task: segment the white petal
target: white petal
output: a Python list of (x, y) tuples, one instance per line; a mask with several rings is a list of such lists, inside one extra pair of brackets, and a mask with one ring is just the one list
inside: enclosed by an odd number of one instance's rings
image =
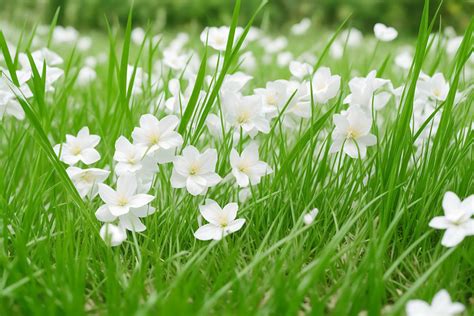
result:
[(152, 201), (155, 197), (151, 195), (145, 194), (138, 194), (133, 196), (132, 196), (129, 201), (129, 207), (136, 208), (138, 208), (146, 205)]
[(222, 229), (214, 225), (210, 224), (206, 224), (198, 228), (198, 229), (194, 234), (195, 238), (201, 240), (212, 240), (212, 239), (216, 240), (220, 240), (222, 237)]
[(446, 247), (453, 247), (457, 245), (462, 242), (462, 241), (465, 237), (465, 231), (462, 229), (454, 227), (455, 228), (451, 228), (447, 229), (442, 239), (441, 244)]
[(112, 214), (109, 209), (107, 205), (101, 205), (103, 206), (99, 207), (95, 214), (96, 217), (99, 221), (104, 222), (110, 222), (114, 221), (117, 217)]
[(99, 195), (101, 198), (106, 204), (113, 205), (117, 204), (117, 193), (111, 188), (108, 185), (101, 183), (98, 184)]

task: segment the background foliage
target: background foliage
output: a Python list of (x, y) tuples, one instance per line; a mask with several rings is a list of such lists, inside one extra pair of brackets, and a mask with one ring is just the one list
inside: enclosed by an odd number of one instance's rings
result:
[[(134, 2), (134, 25), (145, 25), (150, 21), (159, 28), (166, 26), (171, 27), (181, 26), (185, 24), (195, 26), (230, 23), (233, 1), (229, 0), (72, 0), (1, 0), (0, 5), (1, 16), (16, 17), (16, 21), (21, 23), (32, 20), (49, 23), (57, 7), (61, 7), (62, 11), (59, 20), (59, 24), (65, 24), (74, 26), (80, 29), (89, 28), (104, 28), (104, 15), (110, 20), (118, 20), (121, 24), (125, 23), (130, 5)], [(370, 31), (374, 23), (379, 22), (392, 25), (405, 33), (416, 34), (418, 23), (423, 6), (423, 0), (270, 0), (263, 16), (256, 23), (271, 27), (286, 26), (295, 22), (304, 17), (311, 17), (314, 23), (330, 27), (338, 26), (343, 19), (352, 13), (354, 26), (364, 30)], [(474, 0), (445, 0), (441, 12), (443, 25), (452, 25), (459, 32), (465, 29), (474, 10)], [(244, 0), (242, 6), (241, 19), (246, 21), (262, 0)], [(438, 1), (431, 1), (431, 14), (436, 10)]]

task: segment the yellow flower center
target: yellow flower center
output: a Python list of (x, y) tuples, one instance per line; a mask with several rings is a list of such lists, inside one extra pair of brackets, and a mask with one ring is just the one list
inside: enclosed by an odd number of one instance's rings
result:
[(150, 144), (155, 145), (157, 145), (158, 144), (160, 140), (160, 136), (156, 134), (152, 134), (154, 135), (151, 135), (149, 140)]
[(245, 111), (241, 113), (240, 114), (237, 119), (237, 121), (239, 124), (243, 124), (248, 122), (251, 116), (249, 112), (247, 111)]
[(128, 204), (128, 199), (124, 197), (120, 197), (118, 201), (118, 205), (120, 206), (124, 206)]
[(71, 153), (74, 155), (79, 155), (81, 153), (82, 149), (80, 146), (76, 145), (71, 148)]

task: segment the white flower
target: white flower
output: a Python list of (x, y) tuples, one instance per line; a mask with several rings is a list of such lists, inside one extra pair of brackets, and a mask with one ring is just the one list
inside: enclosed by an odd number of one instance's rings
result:
[(79, 37), (79, 32), (74, 28), (70, 26), (65, 27), (61, 26), (57, 25), (59, 26), (56, 26), (53, 32), (53, 41), (57, 43), (72, 43), (76, 41)]
[(118, 216), (114, 216), (107, 205), (103, 205), (96, 211), (95, 216), (99, 221), (107, 223), (118, 222), (118, 227), (125, 231), (127, 230), (135, 232), (142, 232), (146, 230), (146, 226), (142, 223), (140, 219), (148, 216), (154, 213), (156, 209), (148, 205), (142, 207), (136, 208), (131, 208), (129, 213), (122, 215)]
[(230, 162), (232, 169), (232, 173), (240, 187), (246, 187), (250, 184), (254, 185), (259, 184), (262, 177), (272, 172), (272, 170), (267, 163), (259, 160), (258, 146), (255, 142), (251, 142), (242, 152), (240, 156), (235, 149), (231, 149), (230, 158)]
[(383, 108), (389, 100), (391, 96), (392, 85), (390, 81), (385, 79), (376, 78), (376, 71), (372, 70), (366, 77), (357, 77), (350, 79), (349, 86), (351, 93), (343, 100), (344, 104), (357, 105), (368, 110), (370, 113), (372, 106), (377, 110)]
[(292, 75), (298, 79), (302, 79), (312, 74), (313, 70), (313, 67), (307, 63), (304, 63), (296, 61), (291, 61), (289, 65), (289, 69)]
[(430, 221), (429, 226), (436, 229), (446, 229), (446, 231), (441, 242), (442, 245), (446, 247), (453, 247), (459, 244), (467, 236), (474, 235), (474, 221), (471, 217), (474, 213), (474, 195), (470, 196), (463, 201), (462, 202), (455, 193), (449, 191), (445, 193), (442, 203), (442, 206), (444, 210), (444, 216), (439, 216), (435, 217)]
[(89, 133), (88, 127), (84, 127), (78, 132), (77, 136), (73, 136), (68, 134), (66, 136), (66, 143), (62, 144), (58, 144), (54, 146), (54, 150), (59, 159), (69, 165), (74, 165), (80, 161), (87, 165), (89, 165), (96, 162), (100, 159), (100, 155), (95, 148), (100, 142), (100, 137), (97, 135), (93, 135)]
[(142, 169), (142, 161), (146, 153), (147, 148), (141, 145), (135, 145), (131, 143), (126, 137), (120, 136), (117, 140), (115, 144), (115, 151), (113, 159), (118, 162), (115, 170), (118, 175), (122, 175), (128, 173), (134, 173)]
[(326, 67), (320, 67), (315, 73), (312, 80), (313, 94), (314, 100), (319, 103), (326, 103), (337, 95), (339, 91), (340, 85), (340, 76), (336, 75), (331, 75), (330, 69)]
[[(219, 51), (225, 51), (227, 43), (230, 30), (229, 26), (223, 26), (219, 27), (208, 27), (204, 29), (200, 36), (200, 40), (205, 45), (207, 40), (208, 47), (209, 46)], [(235, 29), (234, 40), (236, 40), (242, 35), (243, 29), (239, 27)]]
[(109, 223), (105, 223), (101, 228), (100, 231), (100, 235), (103, 240), (108, 244), (113, 247), (120, 245), (126, 238), (126, 233), (124, 229), (115, 225)]
[(263, 110), (269, 118), (275, 117), (278, 113), (285, 105), (289, 98), (287, 93), (288, 83), (286, 80), (278, 80), (274, 81), (268, 82), (267, 83), (265, 88), (258, 88), (254, 90), (255, 94), (261, 96), (263, 101)]
[(406, 70), (410, 69), (411, 65), (412, 65), (413, 57), (411, 53), (405, 50), (398, 54), (395, 58), (395, 64), (399, 67)]
[(294, 60), (294, 57), (292, 53), (287, 51), (286, 51), (279, 53), (277, 56), (277, 62), (278, 66), (283, 67), (284, 67), (288, 66), (291, 61)]
[(406, 310), (407, 316), (453, 316), (457, 315), (461, 313), (465, 310), (465, 306), (458, 302), (452, 302), (451, 298), (449, 294), (446, 290), (442, 289), (435, 295), (432, 301), (431, 305), (426, 302), (422, 300), (409, 300), (406, 306)]
[(316, 207), (309, 212), (305, 214), (303, 218), (303, 223), (304, 221), (305, 225), (311, 225), (316, 217), (318, 215), (319, 211)]
[(79, 86), (84, 86), (88, 85), (92, 82), (97, 78), (97, 74), (96, 74), (95, 70), (87, 66), (86, 66), (80, 69), (77, 79), (77, 82)]
[(190, 57), (186, 54), (184, 54), (177, 50), (172, 48), (167, 48), (163, 50), (163, 63), (168, 67), (174, 70), (183, 70), (186, 65)]
[(241, 229), (245, 222), (245, 219), (236, 219), (238, 208), (237, 203), (228, 203), (223, 209), (214, 201), (208, 198), (205, 205), (199, 206), (200, 212), (203, 218), (210, 223), (197, 228), (199, 229), (194, 234), (195, 238), (201, 240), (220, 240), (227, 235)]
[(137, 186), (137, 181), (134, 175), (128, 174), (119, 177), (117, 181), (117, 189), (113, 190), (110, 186), (102, 183), (97, 184), (100, 197), (105, 203), (111, 215), (116, 216), (124, 215), (129, 213), (131, 208), (140, 208), (150, 203), (155, 197), (147, 194), (136, 194)]
[(77, 43), (77, 47), (80, 51), (84, 52), (89, 50), (92, 46), (93, 42), (91, 38), (88, 36), (83, 36), (85, 37), (80, 37)]
[(221, 177), (215, 172), (215, 168), (217, 161), (217, 153), (215, 149), (208, 149), (202, 154), (193, 146), (188, 146), (183, 149), (182, 156), (177, 156), (174, 161), (174, 166), (171, 178), (171, 184), (173, 188), (183, 188), (185, 187), (190, 194), (195, 195), (204, 194), (208, 188), (214, 186), (221, 181)]
[(97, 184), (102, 182), (109, 176), (110, 172), (106, 170), (95, 168), (83, 169), (76, 167), (68, 167), (66, 171), (79, 193), (82, 198), (89, 196), (90, 198), (94, 198), (98, 192)]
[(174, 131), (179, 122), (178, 116), (170, 115), (159, 120), (151, 114), (146, 114), (141, 116), (140, 121), (140, 127), (135, 128), (132, 133), (132, 137), (134, 141), (134, 144), (143, 146), (148, 149), (148, 153), (152, 153), (160, 149), (169, 150), (181, 146), (183, 142), (181, 135)]
[(270, 127), (269, 120), (265, 117), (265, 113), (263, 109), (263, 102), (262, 97), (257, 95), (251, 96), (241, 96), (235, 93), (226, 93), (222, 98), (223, 109), (225, 118), (229, 124), (237, 128), (242, 128), (243, 131), (253, 137), (259, 132), (266, 133), (270, 132)]
[(363, 42), (363, 35), (361, 31), (356, 28), (351, 28), (341, 32), (337, 40), (343, 44), (345, 44), (349, 47), (355, 47), (360, 46)]
[(311, 25), (311, 20), (308, 18), (304, 18), (298, 23), (293, 25), (290, 30), (292, 34), (297, 35), (301, 35), (307, 32)]
[(377, 39), (381, 41), (388, 42), (394, 40), (398, 35), (398, 33), (396, 29), (392, 27), (389, 27), (381, 23), (376, 23), (374, 26), (374, 33)]
[(445, 101), (446, 98), (449, 92), (449, 85), (446, 81), (442, 73), (436, 73), (431, 77), (427, 76), (423, 76), (417, 83), (417, 87), (421, 96), (427, 97), (428, 99), (440, 101)]
[[(223, 82), (221, 86), (221, 94), (224, 94), (228, 92), (232, 92), (236, 93), (241, 91), (244, 87), (252, 78), (252, 76), (250, 76), (242, 72), (237, 72), (233, 74), (227, 74), (224, 78)], [(208, 76), (208, 81), (212, 81), (212, 77)]]
[(138, 28), (134, 28), (131, 33), (131, 39), (133, 43), (137, 45), (141, 45), (143, 43), (146, 34), (143, 28), (137, 27)]
[(367, 149), (365, 148), (376, 144), (376, 137), (370, 133), (372, 122), (372, 118), (357, 106), (352, 106), (343, 114), (338, 114), (334, 115), (333, 120), (336, 127), (332, 134), (333, 144), (331, 145), (330, 152), (333, 153), (338, 152), (342, 149), (348, 155), (353, 158), (365, 158)]
[(22, 107), (17, 98), (17, 94), (20, 97), (29, 98), (33, 96), (31, 91), (27, 83), (31, 76), (31, 73), (27, 71), (18, 71), (16, 72), (19, 83), (19, 87), (14, 86), (12, 80), (5, 72), (0, 69), (1, 74), (0, 77), (0, 120), (5, 116), (12, 116), (22, 121), (26, 117)]

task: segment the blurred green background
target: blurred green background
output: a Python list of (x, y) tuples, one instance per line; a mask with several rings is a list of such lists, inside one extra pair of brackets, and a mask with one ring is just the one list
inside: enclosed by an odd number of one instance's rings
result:
[[(80, 29), (103, 29), (106, 16), (109, 20), (123, 23), (126, 19), (131, 3), (134, 2), (134, 24), (144, 26), (151, 22), (157, 29), (179, 27), (185, 25), (196, 26), (225, 24), (229, 22), (234, 1), (230, 0), (69, 0), (0, 0), (0, 17), (19, 24), (40, 22), (49, 23), (57, 7), (62, 7), (59, 24), (70, 25)], [(371, 31), (374, 23), (381, 22), (394, 26), (405, 34), (416, 34), (420, 15), (424, 4), (424, 0), (270, 0), (264, 13), (257, 19), (257, 25), (262, 25), (269, 28), (285, 27), (298, 21), (304, 17), (310, 17), (315, 24), (327, 27), (335, 27), (352, 12), (352, 24), (362, 30)], [(474, 0), (445, 0), (441, 10), (441, 24), (453, 26), (459, 33), (464, 30), (474, 12)], [(241, 16), (243, 22), (251, 15), (262, 0), (242, 0), (242, 9)], [(435, 11), (439, 1), (431, 1), (431, 11)]]

